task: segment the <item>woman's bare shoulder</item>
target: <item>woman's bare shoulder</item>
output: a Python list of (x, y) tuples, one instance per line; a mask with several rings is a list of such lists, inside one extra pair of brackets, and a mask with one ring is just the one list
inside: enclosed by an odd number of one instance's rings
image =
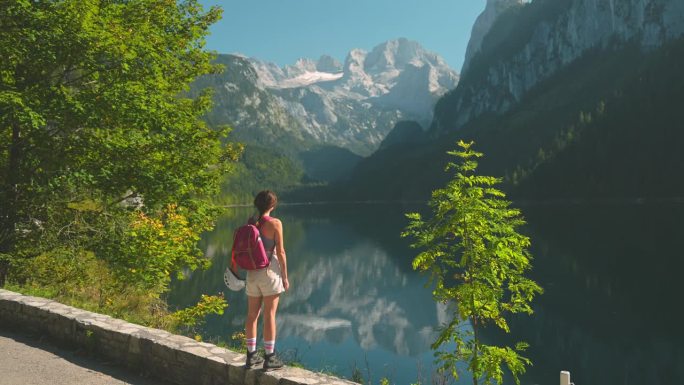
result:
[(282, 228), (282, 223), (278, 218), (270, 217), (269, 218), (263, 225), (268, 228)]

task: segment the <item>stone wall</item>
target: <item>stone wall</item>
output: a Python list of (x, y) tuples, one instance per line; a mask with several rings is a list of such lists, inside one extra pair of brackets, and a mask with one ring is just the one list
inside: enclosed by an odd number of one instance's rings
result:
[(75, 308), (42, 298), (32, 297), (0, 289), (0, 328), (17, 328), (46, 335), (60, 344), (83, 348), (101, 357), (114, 361), (131, 368), (177, 384), (268, 385), (324, 384), (350, 385), (355, 383), (298, 368), (286, 367), (279, 370), (265, 372), (261, 369), (248, 369), (244, 368), (245, 356), (229, 350), (157, 329), (148, 328), (103, 315)]

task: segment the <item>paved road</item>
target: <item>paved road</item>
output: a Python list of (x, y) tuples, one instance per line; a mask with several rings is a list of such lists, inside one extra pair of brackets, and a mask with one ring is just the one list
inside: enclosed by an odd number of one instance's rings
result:
[(103, 361), (81, 354), (77, 351), (59, 349), (47, 342), (25, 334), (0, 330), (0, 385), (119, 385), (127, 384), (136, 385), (168, 385), (168, 383), (152, 379), (145, 378)]

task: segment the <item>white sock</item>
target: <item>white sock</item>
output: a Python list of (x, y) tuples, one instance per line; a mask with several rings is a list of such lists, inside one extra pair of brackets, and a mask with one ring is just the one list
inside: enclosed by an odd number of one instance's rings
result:
[(264, 339), (264, 345), (265, 353), (271, 355), (269, 354), (273, 354), (275, 345), (275, 340), (269, 341), (265, 341)]
[(246, 341), (247, 351), (251, 353), (255, 351), (256, 349), (256, 338), (247, 338)]

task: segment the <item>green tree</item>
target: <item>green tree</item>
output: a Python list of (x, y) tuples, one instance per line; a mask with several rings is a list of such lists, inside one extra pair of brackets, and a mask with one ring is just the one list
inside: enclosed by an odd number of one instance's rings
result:
[[(460, 158), (460, 163), (449, 162), (445, 170), (455, 170), (455, 175), (445, 188), (434, 191), (430, 203), (432, 217), (424, 221), (419, 213), (407, 213), (410, 223), (402, 236), (412, 236), (415, 240), (414, 247), (423, 249), (413, 260), (413, 268), (430, 274), (430, 282), (434, 284), (433, 295), (436, 301), (456, 303), (457, 308), (432, 345), (434, 351), (452, 340), (455, 344), (455, 351), (437, 351), (436, 355), (443, 368), (457, 377), (456, 362), (466, 360), (475, 385), (482, 379), (486, 384), (502, 383), (504, 363), (514, 377), (516, 383), (530, 361), (519, 354), (528, 346), (520, 342), (514, 347), (485, 345), (480, 335), (485, 327), (494, 326), (506, 332), (510, 331), (505, 315), (516, 313), (533, 313), (530, 304), (534, 296), (543, 291), (536, 283), (523, 275), (530, 269), (529, 238), (517, 232), (517, 228), (525, 223), (519, 210), (511, 207), (503, 192), (494, 187), (502, 181), (498, 178), (476, 175), (477, 159), (483, 155), (471, 149), (473, 143), (459, 142), (460, 151), (451, 151), (447, 154)], [(473, 329), (467, 328), (468, 322)]]
[[(100, 304), (107, 291), (112, 295), (137, 290), (153, 299), (165, 290), (171, 273), (206, 265), (196, 244), (200, 233), (210, 228), (218, 211), (207, 199), (218, 191), (220, 179), (239, 155), (242, 147), (222, 141), (229, 130), (209, 128), (200, 118), (211, 108), (211, 96), (206, 92), (193, 99), (187, 96), (188, 84), (201, 75), (221, 70), (210, 63), (214, 56), (203, 48), (209, 26), (220, 18), (220, 8), (203, 9), (197, 0), (5, 0), (0, 7), (0, 194), (0, 286), (4, 285), (6, 276), (23, 283), (39, 280), (41, 266), (62, 266), (66, 280), (80, 275), (82, 294), (99, 283)], [(42, 283), (51, 283), (49, 275)]]

